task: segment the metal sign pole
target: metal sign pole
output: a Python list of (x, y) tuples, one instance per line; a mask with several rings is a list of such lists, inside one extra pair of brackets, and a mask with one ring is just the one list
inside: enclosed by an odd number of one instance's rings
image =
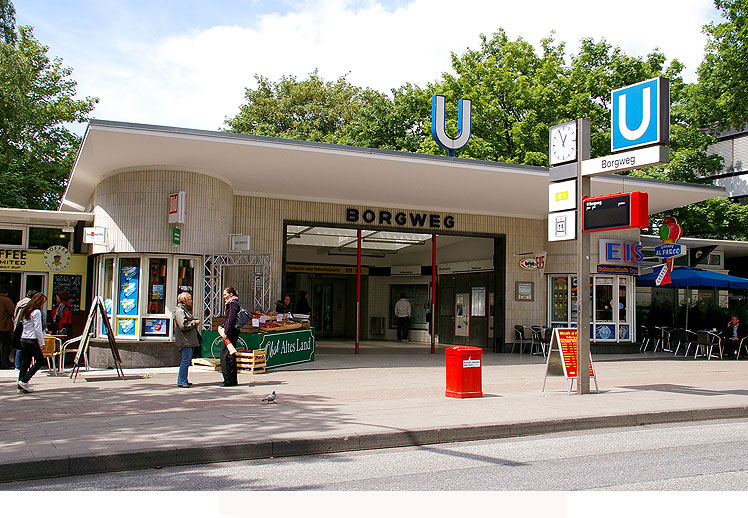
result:
[(361, 259), (362, 237), (362, 233), (361, 229), (357, 229), (357, 263), (356, 286), (356, 329), (355, 350), (355, 354), (359, 354), (360, 338), (360, 315), (361, 293)]
[(589, 360), (590, 356), (590, 338), (591, 302), (589, 294), (590, 278), (590, 234), (583, 232), (583, 197), (590, 195), (590, 176), (582, 177), (582, 162), (590, 158), (590, 136), (591, 130), (590, 121), (586, 119), (577, 119), (577, 207), (578, 213), (577, 222), (577, 326), (578, 332), (577, 363), (578, 367), (577, 378), (577, 394), (590, 394)]

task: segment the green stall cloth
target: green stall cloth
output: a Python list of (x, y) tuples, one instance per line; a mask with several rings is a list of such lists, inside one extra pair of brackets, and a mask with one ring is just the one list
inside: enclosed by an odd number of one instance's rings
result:
[[(316, 342), (313, 328), (305, 328), (286, 331), (279, 331), (268, 333), (240, 333), (237, 348), (239, 350), (267, 349), (267, 369), (294, 364), (313, 361)], [(220, 358), (220, 353), (223, 342), (216, 331), (202, 331), (202, 357), (209, 358)]]

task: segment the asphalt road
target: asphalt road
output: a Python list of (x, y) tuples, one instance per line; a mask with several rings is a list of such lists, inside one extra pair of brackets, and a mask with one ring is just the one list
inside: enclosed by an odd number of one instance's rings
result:
[(145, 470), (3, 484), (0, 490), (331, 490), (337, 491), (432, 490), (530, 490), (553, 491), (591, 490), (748, 490), (748, 421), (735, 421), (717, 421), (620, 429), (610, 429), (488, 441), (456, 443), (392, 449)]

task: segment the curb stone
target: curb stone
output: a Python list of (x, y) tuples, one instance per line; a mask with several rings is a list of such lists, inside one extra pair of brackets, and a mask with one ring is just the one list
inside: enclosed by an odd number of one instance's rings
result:
[(540, 435), (551, 433), (681, 422), (744, 418), (748, 417), (748, 406), (707, 409), (637, 413), (596, 417), (569, 418), (502, 424), (455, 427), (371, 434), (360, 434), (314, 439), (294, 439), (277, 441), (255, 442), (217, 446), (140, 450), (109, 455), (64, 456), (28, 461), (0, 464), (0, 483), (34, 479), (51, 478), (172, 466), (202, 464), (341, 452), (427, 445), (432, 444)]

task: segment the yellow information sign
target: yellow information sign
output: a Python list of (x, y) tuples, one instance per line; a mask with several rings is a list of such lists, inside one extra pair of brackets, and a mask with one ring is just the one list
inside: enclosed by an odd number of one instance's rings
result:
[[(349, 266), (327, 265), (319, 264), (315, 265), (309, 264), (286, 264), (286, 273), (303, 273), (324, 274), (357, 275), (357, 266)], [(370, 268), (361, 266), (361, 275), (368, 275)]]

